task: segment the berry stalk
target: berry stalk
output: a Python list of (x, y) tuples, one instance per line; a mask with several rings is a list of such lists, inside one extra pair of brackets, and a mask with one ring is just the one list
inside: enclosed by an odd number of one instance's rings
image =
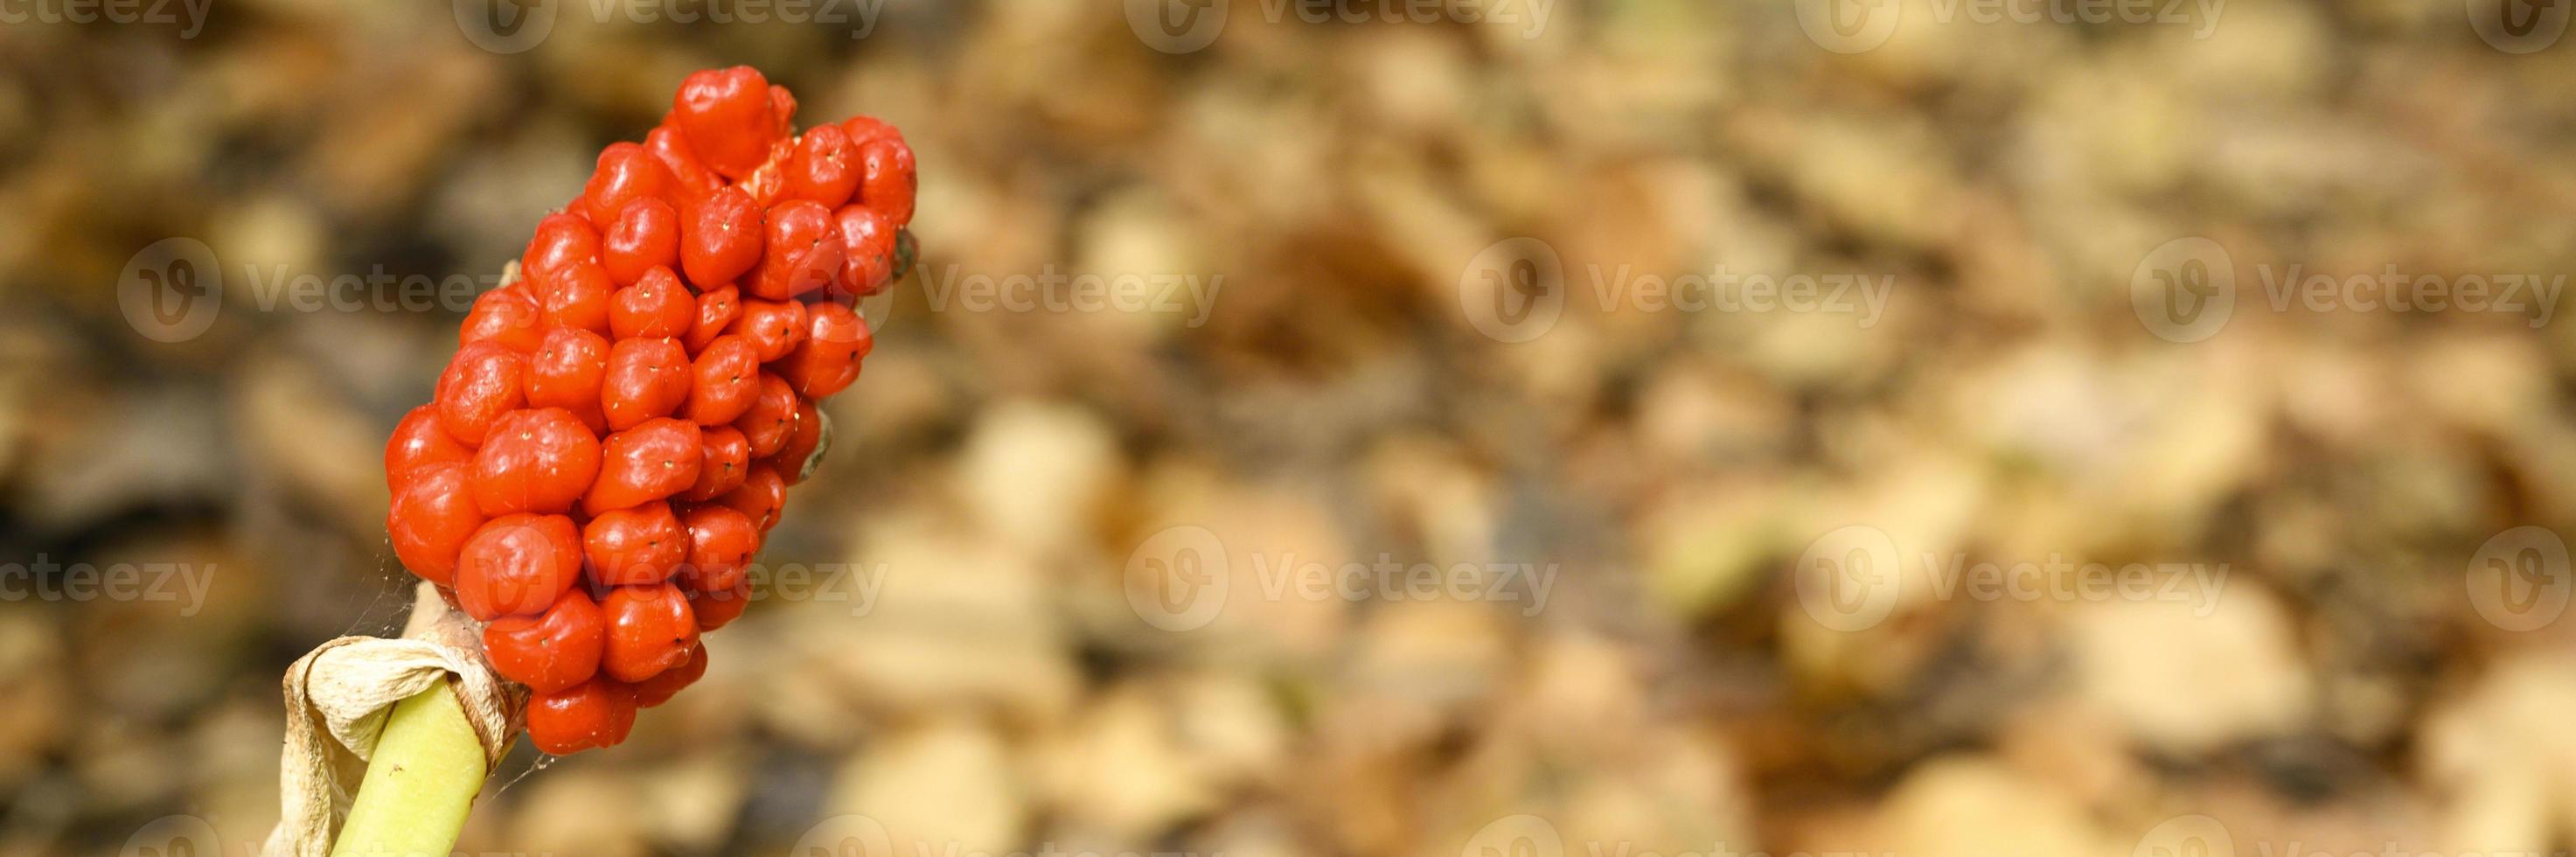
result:
[(378, 857), (450, 854), (486, 774), (482, 745), (448, 684), (444, 682), (396, 704), (390, 712), (357, 795), (331, 852), (334, 857)]

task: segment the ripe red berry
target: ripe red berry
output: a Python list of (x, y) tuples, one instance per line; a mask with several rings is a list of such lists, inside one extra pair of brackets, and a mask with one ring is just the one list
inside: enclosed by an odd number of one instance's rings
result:
[(672, 199), (675, 208), (683, 210), (717, 188), (723, 181), (692, 152), (676, 127), (664, 124), (649, 131), (642, 145), (669, 169), (674, 181)]
[(582, 551), (577, 531), (568, 516), (515, 514), (492, 519), (479, 528), (462, 548), (453, 586), (458, 606), (477, 619), (489, 621), (508, 615), (535, 615), (543, 612), (576, 583), (581, 575)]
[(908, 224), (912, 220), (917, 190), (916, 167), (913, 150), (898, 138), (881, 137), (860, 145), (858, 157), (863, 178), (858, 195), (858, 202), (883, 213), (896, 225)]
[(786, 442), (779, 451), (762, 462), (791, 486), (801, 483), (818, 467), (829, 441), (829, 425), (815, 402), (800, 398), (794, 426)]
[(606, 339), (593, 332), (577, 328), (557, 328), (548, 332), (542, 346), (529, 358), (525, 374), (525, 400), (531, 408), (559, 408), (570, 412), (595, 434), (606, 425), (600, 403), (610, 345)]
[(459, 330), (459, 346), (488, 341), (522, 352), (533, 350), (543, 338), (543, 310), (523, 282), (488, 291), (479, 297)]
[(733, 589), (692, 593), (690, 597), (691, 607), (701, 633), (717, 630), (739, 617), (748, 609), (752, 595), (752, 583), (746, 578), (736, 583)]
[(828, 208), (839, 208), (857, 189), (861, 180), (857, 149), (839, 126), (821, 125), (808, 130), (797, 142), (786, 173), (786, 197), (816, 202)]
[(621, 289), (612, 297), (610, 323), (612, 335), (618, 339), (639, 338), (676, 338), (687, 334), (696, 316), (696, 301), (669, 267), (656, 267), (646, 270), (633, 284)]
[(791, 200), (769, 209), (764, 252), (745, 280), (748, 293), (767, 300), (782, 301), (822, 288), (837, 280), (843, 268), (845, 248), (830, 209), (808, 200)]
[(492, 621), (483, 631), (484, 649), (496, 672), (541, 694), (562, 691), (589, 680), (596, 674), (605, 643), (605, 630), (600, 610), (579, 588), (566, 591), (540, 616), (508, 616)]
[(693, 384), (684, 413), (686, 418), (701, 425), (711, 426), (728, 424), (739, 418), (752, 406), (760, 373), (759, 360), (751, 343), (736, 335), (724, 335), (716, 338), (701, 351), (693, 364)]
[(495, 419), (524, 405), (523, 375), (525, 364), (522, 354), (492, 342), (476, 342), (462, 347), (439, 378), (434, 396), (442, 426), (452, 438), (469, 445), (480, 445)]
[(747, 439), (739, 430), (729, 426), (705, 427), (702, 432), (702, 456), (698, 479), (678, 496), (682, 499), (694, 502), (708, 501), (731, 491), (743, 482), (750, 459), (750, 447)]
[(876, 294), (892, 282), (895, 262), (895, 250), (899, 231), (877, 210), (860, 204), (842, 207), (835, 215), (844, 242), (845, 260), (835, 291), (828, 299), (846, 305), (856, 298)]
[(808, 336), (787, 358), (772, 365), (772, 369), (787, 381), (797, 393), (811, 399), (824, 399), (848, 386), (859, 376), (862, 359), (873, 349), (873, 340), (865, 321), (850, 308), (836, 304), (818, 303), (809, 308)]
[(551, 326), (579, 328), (604, 333), (609, 330), (609, 301), (616, 287), (604, 267), (595, 261), (577, 261), (562, 264), (534, 276), (529, 282), (540, 305), (544, 322)]
[(588, 219), (603, 230), (617, 219), (628, 203), (637, 200), (663, 198), (669, 194), (674, 181), (667, 166), (637, 143), (620, 142), (606, 147), (599, 156), (595, 170), (578, 202)]
[(404, 488), (396, 493), (386, 520), (392, 546), (403, 565), (420, 577), (443, 586), (451, 586), (463, 547), (486, 521), (468, 489), (468, 467), (460, 462), (433, 463), (419, 470)]
[(686, 399), (693, 380), (686, 351), (673, 339), (621, 339), (612, 344), (602, 394), (603, 407), (610, 429), (620, 432), (649, 420), (673, 414)]
[(731, 326), (743, 311), (743, 305), (734, 286), (727, 285), (705, 291), (698, 299), (695, 318), (684, 341), (691, 353), (699, 352)]
[(668, 497), (695, 484), (703, 457), (702, 434), (698, 425), (684, 420), (659, 417), (609, 436), (603, 445), (603, 463), (583, 502), (585, 510), (595, 515)]
[(866, 116), (857, 116), (843, 121), (840, 126), (853, 145), (862, 145), (881, 138), (892, 139), (898, 142), (903, 141), (900, 131), (893, 126), (874, 117)]
[(745, 65), (726, 69), (697, 71), (685, 78), (675, 96), (670, 119), (699, 158), (726, 178), (740, 179), (755, 170), (767, 157), (770, 142), (781, 135), (768, 82), (757, 70)]
[(679, 264), (679, 218), (671, 204), (659, 198), (630, 200), (602, 237), (601, 262), (613, 282), (620, 286), (634, 285), (650, 270)]
[(537, 693), (530, 700), (526, 714), (526, 728), (532, 744), (549, 755), (564, 755), (587, 749), (602, 748), (621, 743), (631, 731), (637, 707), (632, 687), (599, 675), (590, 680), (563, 690)]
[(514, 411), (497, 420), (474, 458), (472, 485), (475, 500), (485, 514), (495, 516), (523, 512), (547, 514), (569, 511), (597, 477), (602, 465), (601, 443), (572, 413), (559, 407)]
[(688, 556), (689, 536), (666, 502), (652, 501), (626, 509), (613, 510), (598, 515), (584, 527), (585, 549), (593, 580), (600, 585), (652, 585), (668, 580)]
[(623, 682), (638, 682), (686, 663), (701, 631), (684, 593), (668, 583), (645, 586), (620, 586), (610, 589), (602, 606), (607, 636), (601, 667), (606, 674)]
[(427, 466), (445, 463), (460, 463), (470, 460), (474, 451), (448, 435), (441, 424), (434, 405), (422, 405), (412, 409), (399, 421), (387, 443), (384, 456), (388, 487), (394, 494), (399, 494), (416, 472)]
[(776, 524), (783, 509), (786, 482), (769, 467), (756, 463), (748, 468), (744, 485), (718, 498), (717, 502), (740, 511), (748, 517), (765, 533)]
[(783, 448), (794, 429), (798, 403), (796, 395), (788, 382), (774, 374), (763, 372), (760, 377), (760, 386), (750, 408), (733, 425), (747, 437), (751, 457), (758, 459), (773, 455)]
[(532, 276), (537, 272), (574, 262), (599, 260), (600, 239), (597, 229), (581, 215), (570, 212), (555, 212), (540, 220), (533, 239), (522, 257), (521, 274), (523, 278)]
[(682, 513), (681, 522), (689, 534), (690, 548), (675, 582), (692, 594), (728, 592), (744, 581), (748, 564), (762, 543), (762, 532), (756, 521), (738, 509), (725, 505), (710, 504), (690, 507)]
[(639, 707), (647, 708), (659, 706), (702, 677), (708, 664), (706, 645), (702, 642), (692, 648), (688, 659), (682, 665), (665, 671), (635, 685), (636, 700)]
[(795, 301), (748, 300), (743, 302), (743, 312), (730, 328), (730, 332), (739, 336), (749, 343), (758, 362), (764, 363), (784, 358), (806, 334), (807, 312), (803, 303)]
[(703, 290), (731, 283), (761, 261), (767, 228), (764, 209), (741, 189), (726, 187), (714, 191), (685, 211), (681, 226), (683, 272), (691, 282)]

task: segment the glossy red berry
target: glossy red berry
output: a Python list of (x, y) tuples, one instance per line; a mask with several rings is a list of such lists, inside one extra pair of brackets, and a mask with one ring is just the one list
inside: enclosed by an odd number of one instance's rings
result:
[(459, 347), (480, 342), (491, 342), (519, 352), (531, 351), (541, 342), (544, 334), (543, 313), (531, 290), (522, 282), (485, 292), (477, 300), (459, 330)]
[(727, 285), (705, 291), (698, 299), (695, 318), (684, 341), (691, 353), (699, 352), (731, 326), (743, 314), (743, 305), (734, 286)]
[(650, 270), (679, 265), (679, 216), (671, 204), (659, 198), (646, 198), (629, 201), (603, 236), (601, 254), (603, 266), (613, 282), (621, 287), (636, 284)]
[(486, 515), (496, 516), (522, 512), (548, 514), (569, 511), (599, 475), (602, 462), (601, 443), (571, 412), (558, 407), (514, 411), (497, 420), (474, 458), (472, 484), (475, 501)]
[(612, 335), (619, 339), (638, 338), (677, 338), (687, 334), (696, 317), (696, 300), (669, 267), (656, 267), (647, 270), (632, 284), (621, 289), (612, 297), (610, 323)]
[(659, 706), (702, 677), (708, 665), (708, 655), (704, 641), (692, 648), (688, 659), (681, 665), (658, 674), (635, 685), (636, 700), (639, 707), (647, 708)]
[(595, 434), (606, 426), (600, 403), (610, 345), (608, 340), (593, 332), (577, 328), (557, 328), (548, 332), (543, 344), (529, 359), (525, 373), (525, 398), (528, 406), (538, 408), (560, 408), (573, 414)]
[(462, 548), (453, 587), (459, 607), (477, 619), (489, 621), (508, 615), (535, 615), (543, 612), (580, 580), (583, 555), (577, 531), (568, 516), (515, 514), (492, 519), (479, 528)]
[(678, 496), (682, 499), (694, 502), (708, 501), (731, 491), (742, 484), (751, 460), (749, 442), (739, 430), (730, 426), (706, 427), (702, 433), (702, 456), (698, 479)]
[(688, 534), (667, 503), (653, 500), (633, 507), (605, 512), (592, 519), (584, 529), (585, 549), (593, 580), (601, 585), (655, 585), (669, 579), (685, 560), (690, 543)]
[(602, 392), (603, 407), (610, 430), (622, 431), (653, 419), (671, 415), (684, 403), (694, 379), (686, 352), (674, 339), (620, 339), (612, 345)]
[(608, 332), (610, 298), (616, 287), (603, 266), (595, 261), (578, 261), (563, 264), (535, 275), (529, 282), (540, 305), (542, 321), (549, 326), (578, 328), (600, 333)]
[(418, 576), (442, 586), (451, 586), (459, 558), (466, 543), (487, 520), (470, 492), (468, 466), (457, 461), (426, 465), (394, 496), (387, 519), (391, 544), (402, 564)]
[(603, 445), (603, 463), (584, 501), (584, 509), (594, 515), (672, 496), (695, 483), (703, 456), (702, 434), (698, 425), (681, 419), (657, 418), (609, 436)]
[(762, 462), (791, 486), (801, 483), (818, 467), (829, 442), (829, 424), (815, 402), (799, 398), (797, 418), (786, 442), (779, 451)]
[(760, 386), (750, 407), (734, 424), (748, 439), (750, 456), (756, 459), (770, 457), (784, 447), (795, 426), (799, 399), (788, 383), (776, 375), (765, 372), (760, 375)]
[(670, 119), (702, 161), (727, 178), (738, 179), (748, 175), (766, 159), (771, 144), (781, 133), (768, 82), (758, 71), (745, 65), (726, 69), (697, 71), (684, 79), (675, 97)]
[(785, 379), (798, 394), (811, 399), (826, 398), (850, 385), (859, 376), (862, 359), (873, 349), (873, 339), (866, 323), (850, 308), (836, 304), (819, 303), (810, 306), (808, 336), (788, 357), (772, 365), (772, 369)]
[(457, 441), (444, 430), (433, 405), (422, 405), (412, 409), (399, 421), (387, 443), (384, 456), (388, 488), (397, 495), (416, 473), (427, 466), (469, 461), (473, 454), (473, 449)]
[(762, 531), (756, 521), (738, 509), (725, 505), (710, 504), (691, 507), (682, 514), (680, 521), (689, 534), (690, 548), (676, 580), (687, 591), (694, 594), (729, 592), (744, 581), (748, 564), (763, 541)]
[(857, 199), (859, 203), (882, 212), (896, 225), (908, 224), (913, 217), (917, 187), (916, 166), (912, 149), (898, 138), (881, 137), (860, 145), (858, 157), (863, 178)]
[(738, 419), (752, 406), (760, 374), (759, 359), (751, 343), (738, 335), (723, 335), (713, 340), (699, 354), (693, 364), (693, 386), (683, 414), (687, 419), (705, 426), (727, 425)]
[(519, 353), (494, 342), (477, 342), (461, 347), (439, 380), (434, 396), (442, 426), (452, 438), (469, 445), (480, 445), (495, 419), (524, 405), (523, 375), (526, 359)]
[(598, 261), (601, 247), (597, 228), (582, 215), (570, 212), (557, 212), (548, 215), (539, 221), (534, 238), (521, 258), (521, 277), (528, 277), (539, 271), (551, 270), (559, 265), (583, 261)]
[(764, 363), (784, 358), (806, 336), (807, 314), (805, 304), (795, 301), (748, 300), (744, 302), (742, 315), (730, 328), (730, 332), (743, 338), (750, 346), (757, 361)]
[(509, 616), (492, 621), (483, 631), (484, 649), (496, 672), (541, 694), (566, 690), (591, 679), (597, 671), (605, 643), (605, 630), (600, 609), (577, 587), (564, 593), (543, 614), (536, 616)]
[(717, 502), (741, 512), (751, 519), (763, 533), (775, 526), (783, 509), (786, 484), (783, 478), (767, 466), (755, 463), (748, 469), (743, 486), (718, 498)]
[(745, 288), (754, 297), (781, 302), (828, 286), (841, 276), (846, 251), (830, 209), (808, 200), (791, 200), (769, 209), (763, 254), (745, 279)]
[(524, 724), (532, 744), (549, 755), (564, 755), (588, 749), (603, 748), (623, 742), (631, 731), (637, 707), (633, 688), (603, 676), (596, 676), (590, 680), (560, 691), (536, 693), (529, 701)]
[(860, 205), (842, 207), (835, 215), (844, 242), (845, 260), (836, 291), (830, 298), (835, 302), (847, 304), (854, 298), (877, 294), (892, 282), (899, 229), (893, 225), (878, 210)]
[(606, 147), (597, 160), (595, 171), (586, 186), (579, 204), (590, 221), (604, 230), (617, 219), (628, 203), (638, 200), (663, 198), (670, 194), (674, 181), (669, 170), (660, 160), (637, 143), (619, 142)]
[(675, 127), (664, 124), (653, 129), (645, 137), (644, 148), (655, 156), (670, 172), (674, 181), (672, 199), (675, 208), (683, 210), (721, 185), (723, 180), (697, 158)]
[(609, 591), (602, 606), (607, 635), (601, 668), (606, 674), (624, 682), (643, 681), (669, 669), (685, 664), (697, 643), (700, 630), (685, 594), (669, 583), (644, 586), (616, 586)]
[(686, 211), (681, 225), (683, 274), (702, 291), (732, 283), (761, 261), (767, 231), (765, 210), (749, 195), (738, 188), (726, 187), (715, 190)]
[(812, 201), (828, 208), (838, 208), (856, 192), (862, 179), (857, 148), (838, 125), (822, 125), (810, 129), (798, 140), (785, 176), (787, 198)]

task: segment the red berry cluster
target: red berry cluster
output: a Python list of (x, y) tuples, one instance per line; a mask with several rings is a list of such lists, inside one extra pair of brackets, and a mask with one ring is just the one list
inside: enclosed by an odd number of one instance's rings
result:
[(481, 296), (460, 330), (460, 348), (437, 383), (434, 400), (404, 417), (386, 448), (391, 540), (401, 562), (486, 626), (483, 642), (496, 670), (534, 691), (525, 721), (533, 743), (552, 755), (617, 744), (627, 736), (638, 708), (658, 705), (702, 675), (708, 658), (698, 636), (738, 617), (749, 601), (748, 563), (826, 439), (815, 402), (852, 384), (873, 339), (851, 304), (899, 277), (898, 246), (914, 209), (915, 158), (896, 129), (867, 116), (791, 134), (795, 99), (749, 66), (689, 75), (664, 121), (643, 140), (607, 146), (582, 196), (539, 222), (516, 281)]

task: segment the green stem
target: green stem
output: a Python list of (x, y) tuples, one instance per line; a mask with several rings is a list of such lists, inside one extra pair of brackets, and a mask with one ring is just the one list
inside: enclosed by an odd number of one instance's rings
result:
[(358, 793), (331, 853), (333, 857), (450, 855), (472, 803), (487, 776), (482, 746), (448, 684), (444, 682), (396, 704), (391, 711)]

